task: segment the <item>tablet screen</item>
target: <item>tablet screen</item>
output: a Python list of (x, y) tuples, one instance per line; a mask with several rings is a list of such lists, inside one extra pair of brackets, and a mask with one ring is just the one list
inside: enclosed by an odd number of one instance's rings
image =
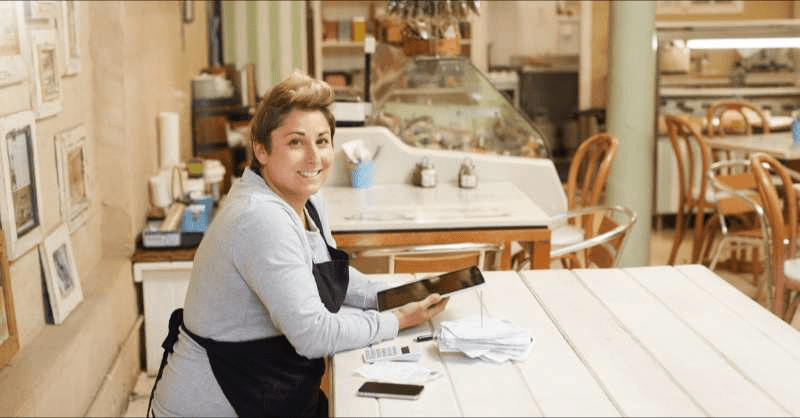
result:
[(480, 270), (475, 266), (430, 277), (378, 292), (377, 297), (379, 311), (391, 310), (411, 302), (422, 300), (430, 294), (437, 293), (446, 297), (463, 290), (484, 284), (485, 282)]

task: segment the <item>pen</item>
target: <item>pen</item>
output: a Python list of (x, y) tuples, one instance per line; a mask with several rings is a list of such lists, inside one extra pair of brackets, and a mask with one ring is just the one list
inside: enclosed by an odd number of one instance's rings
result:
[(434, 336), (432, 335), (426, 335), (422, 336), (419, 336), (415, 338), (415, 341), (418, 342), (422, 342), (429, 341), (434, 339)]

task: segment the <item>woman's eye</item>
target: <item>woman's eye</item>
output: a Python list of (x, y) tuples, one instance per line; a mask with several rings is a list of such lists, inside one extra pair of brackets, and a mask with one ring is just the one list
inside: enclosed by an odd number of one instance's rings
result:
[(298, 138), (294, 138), (289, 141), (289, 145), (300, 145), (302, 144), (302, 140)]
[(317, 139), (317, 144), (320, 145), (326, 145), (331, 143), (330, 139), (326, 137), (321, 137)]

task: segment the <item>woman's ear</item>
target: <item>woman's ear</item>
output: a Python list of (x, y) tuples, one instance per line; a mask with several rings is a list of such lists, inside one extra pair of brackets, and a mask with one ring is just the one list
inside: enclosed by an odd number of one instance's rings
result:
[(268, 156), (265, 145), (257, 142), (252, 144), (254, 156), (259, 162), (262, 166), (266, 164)]

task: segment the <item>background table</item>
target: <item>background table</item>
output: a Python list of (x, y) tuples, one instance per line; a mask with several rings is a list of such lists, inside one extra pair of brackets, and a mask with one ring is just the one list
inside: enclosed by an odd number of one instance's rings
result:
[[(336, 354), (332, 363), (332, 413), (336, 416), (673, 416), (800, 416), (800, 334), (702, 265), (612, 269), (527, 271), (521, 274), (511, 271), (487, 272), (483, 298), (488, 316), (508, 319), (529, 330), (535, 339), (531, 353), (525, 361), (497, 365), (469, 359), (460, 353), (439, 353), (433, 342), (422, 343), (420, 364), (445, 375), (428, 383), (417, 401), (363, 398), (354, 395), (364, 379), (353, 372), (363, 364), (358, 350)], [(409, 343), (416, 335), (427, 334), (442, 321), (480, 313), (480, 298), (476, 291), (452, 297), (447, 308), (435, 321), (405, 331), (389, 344)]]
[(782, 160), (800, 160), (800, 145), (793, 143), (791, 132), (777, 132), (766, 134), (756, 134), (748, 136), (734, 135), (729, 135), (722, 137), (707, 138), (706, 143), (712, 148), (747, 152), (745, 153), (763, 152)]

